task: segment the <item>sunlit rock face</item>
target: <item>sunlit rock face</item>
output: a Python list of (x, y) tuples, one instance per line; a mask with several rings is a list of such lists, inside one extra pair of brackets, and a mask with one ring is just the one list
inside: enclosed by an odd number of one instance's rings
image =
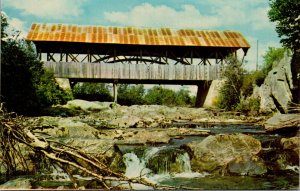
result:
[(292, 77), (291, 66), (291, 58), (285, 54), (284, 58), (277, 63), (274, 63), (273, 66), (275, 66), (268, 74), (264, 82), (258, 89), (254, 91), (256, 95), (261, 99), (261, 104), (260, 108), (261, 112), (271, 112), (278, 109), (282, 113), (287, 113), (288, 109), (288, 105), (293, 99), (291, 90), (294, 89)]
[[(215, 173), (225, 173), (228, 164), (232, 163), (231, 166), (233, 172), (237, 171), (236, 167), (238, 166), (236, 163), (242, 164), (243, 162), (244, 164), (248, 163), (252, 166), (259, 166), (262, 170), (259, 171), (259, 174), (263, 172), (265, 167), (261, 164), (252, 164), (256, 161), (262, 163), (258, 160), (252, 160), (261, 150), (261, 145), (260, 141), (250, 136), (242, 134), (220, 134), (213, 136), (209, 136), (202, 141), (197, 141), (189, 143), (183, 146), (191, 155), (191, 165), (193, 171), (201, 172), (205, 171)], [(235, 164), (231, 162), (235, 161)], [(239, 171), (237, 172), (244, 173)]]

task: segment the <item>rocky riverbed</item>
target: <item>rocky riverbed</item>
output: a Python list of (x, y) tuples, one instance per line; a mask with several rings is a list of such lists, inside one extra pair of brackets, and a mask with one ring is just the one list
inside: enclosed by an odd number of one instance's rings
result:
[[(237, 113), (229, 113), (201, 108), (170, 107), (153, 105), (129, 106), (121, 106), (113, 103), (89, 102), (82, 100), (73, 100), (62, 106), (55, 106), (47, 110), (47, 115), (28, 118), (24, 121), (24, 125), (29, 126), (32, 132), (39, 137), (50, 138), (54, 141), (82, 149), (85, 152), (93, 155), (116, 171), (122, 173), (127, 173), (123, 155), (129, 152), (127, 148), (132, 147), (130, 152), (140, 157), (146, 157), (142, 155), (139, 156), (139, 152), (146, 152), (147, 149), (134, 153), (139, 148), (156, 147), (169, 144), (173, 141), (186, 139), (191, 140), (177, 145), (174, 151), (170, 152), (169, 149), (156, 149), (156, 153), (150, 156), (151, 161), (159, 161), (164, 156), (174, 162), (174, 166), (168, 168), (169, 173), (174, 173), (186, 168), (178, 168), (183, 157), (188, 157), (191, 172), (215, 174), (222, 176), (257, 176), (274, 175), (286, 172), (299, 173), (299, 129), (300, 119), (299, 114), (287, 115), (276, 115), (270, 119), (266, 116), (248, 116)], [(231, 130), (235, 133), (212, 133), (217, 124), (249, 124), (260, 126), (261, 130), (257, 131), (253, 134), (244, 132), (238, 133)], [(24, 149), (24, 155), (32, 174), (39, 172), (41, 175), (39, 161), (30, 150), (26, 150), (25, 146), (20, 144)], [(28, 179), (24, 179), (25, 183), (19, 182), (13, 185), (5, 183), (0, 188), (46, 188), (36, 183), (28, 184)], [(259, 133), (261, 137), (273, 137), (270, 139), (255, 137), (255, 133)], [(79, 173), (77, 169), (72, 169), (72, 174), (85, 175)], [(157, 165), (149, 163), (154, 172)], [(5, 173), (3, 166), (0, 173)], [(170, 154), (177, 151), (181, 154)]]

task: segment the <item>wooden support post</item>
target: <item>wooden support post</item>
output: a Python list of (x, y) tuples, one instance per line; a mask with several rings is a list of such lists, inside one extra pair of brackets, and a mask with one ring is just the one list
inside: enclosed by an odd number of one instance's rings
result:
[(200, 81), (198, 85), (197, 96), (196, 100), (195, 107), (203, 107), (203, 105), (206, 99), (211, 83), (211, 81)]
[(113, 91), (114, 103), (117, 103), (117, 95), (118, 93), (117, 82), (114, 82), (113, 85)]

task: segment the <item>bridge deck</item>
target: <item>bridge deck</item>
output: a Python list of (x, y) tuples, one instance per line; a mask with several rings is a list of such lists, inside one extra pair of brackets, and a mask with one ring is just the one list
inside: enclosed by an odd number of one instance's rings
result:
[(128, 83), (132, 82), (135, 83), (155, 83), (178, 84), (196, 84), (200, 81), (209, 81), (213, 80), (220, 79), (220, 75), (221, 65), (184, 65), (180, 64), (176, 65), (152, 64), (143, 64), (141, 63), (137, 64), (115, 63), (90, 63), (68, 62), (51, 62), (47, 61), (49, 62), (44, 62), (44, 66), (48, 69), (53, 72), (55, 77), (72, 79), (76, 81), (95, 81), (112, 82), (117, 81), (121, 83), (123, 82)]

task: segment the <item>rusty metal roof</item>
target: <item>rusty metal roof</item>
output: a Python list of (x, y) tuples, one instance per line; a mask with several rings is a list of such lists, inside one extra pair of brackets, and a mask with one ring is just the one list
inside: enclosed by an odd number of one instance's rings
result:
[(65, 42), (97, 43), (110, 44), (120, 44), (143, 45), (158, 45), (181, 46), (192, 46), (217, 47), (251, 48), (249, 44), (241, 33), (229, 31), (217, 31), (201, 30), (181, 29), (177, 30), (168, 28), (162, 28), (158, 29), (146, 28), (124, 27), (115, 27), (93, 26), (83, 26), (67, 24), (41, 24), (33, 23), (27, 37), (27, 40), (36, 41)]

